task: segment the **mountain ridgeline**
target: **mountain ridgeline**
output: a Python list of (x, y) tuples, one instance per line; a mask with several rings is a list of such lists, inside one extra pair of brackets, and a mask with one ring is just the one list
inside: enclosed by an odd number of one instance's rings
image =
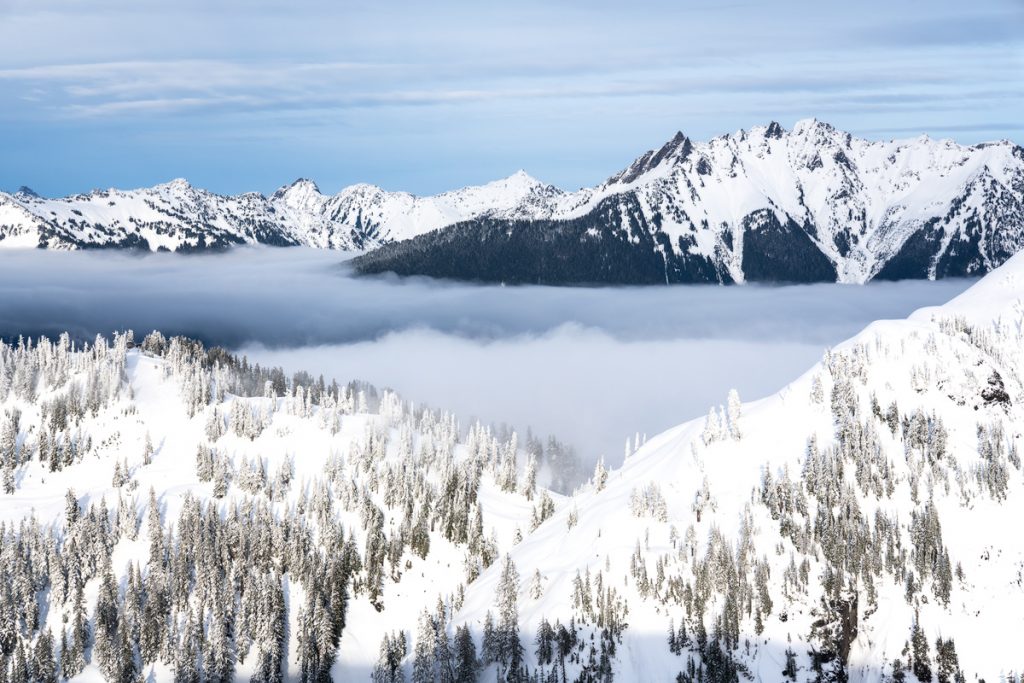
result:
[(775, 122), (698, 143), (679, 133), (659, 149), (647, 152), (599, 186), (568, 193), (518, 172), (502, 180), (422, 198), (361, 183), (325, 196), (312, 181), (300, 179), (267, 197), (254, 192), (233, 196), (217, 195), (179, 180), (141, 190), (107, 190), (46, 200), (25, 187), (12, 194), (0, 193), (0, 247), (67, 249), (113, 248), (191, 252), (251, 244), (310, 247), (362, 252), (353, 262), (358, 273), (388, 272), (490, 282), (569, 284), (648, 284), (836, 281), (857, 283), (875, 279), (935, 278), (978, 275), (992, 270), (1024, 246), (1024, 148), (1007, 141), (966, 146), (926, 137), (886, 142), (866, 141), (812, 118), (797, 122), (789, 132)]
[(800, 121), (790, 133), (773, 124), (695, 144), (680, 133), (659, 150), (647, 153), (597, 188), (555, 196), (548, 217), (523, 220), (488, 214), (384, 247), (354, 260), (355, 269), (364, 274), (385, 272), (494, 282), (565, 284), (603, 283), (612, 284), (864, 281), (872, 279), (934, 278), (979, 275), (999, 265), (1024, 245), (1024, 150), (1008, 142), (969, 146), (925, 138), (893, 142), (867, 142), (818, 121)]

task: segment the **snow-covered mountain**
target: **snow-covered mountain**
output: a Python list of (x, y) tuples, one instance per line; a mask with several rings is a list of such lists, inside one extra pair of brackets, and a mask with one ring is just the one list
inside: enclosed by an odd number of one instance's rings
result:
[(929, 278), (985, 273), (1024, 246), (1024, 149), (1007, 141), (969, 147), (925, 137), (893, 142), (868, 142), (815, 120), (803, 120), (788, 132), (775, 123), (696, 144), (680, 133), (658, 150), (649, 152), (596, 188), (552, 196), (547, 219), (533, 222), (486, 216), (385, 248), (357, 260), (361, 272), (392, 271), (464, 279), (512, 282), (653, 284), (683, 282), (808, 281), (863, 282), (870, 279)]
[(666, 681), (912, 681), (1011, 680), (1023, 667), (1017, 647), (1024, 624), (1024, 538), (1013, 525), (1024, 513), (1021, 435), (1024, 416), (1024, 255), (1018, 255), (946, 306), (919, 311), (908, 320), (879, 322), (826, 354), (820, 363), (771, 398), (744, 405), (734, 396), (709, 415), (627, 448), (625, 464), (611, 472), (598, 464), (591, 481), (565, 497), (542, 487), (566, 472), (557, 450), (459, 421), (365, 386), (327, 384), (301, 372), (292, 379), (191, 341), (152, 334), (136, 349), (126, 335), (77, 350), (66, 340), (0, 347), (0, 535), (0, 661), (8, 680), (50, 680), (57, 667), (76, 680), (290, 680), (458, 681)]
[(44, 199), (25, 187), (12, 194), (0, 193), (0, 247), (38, 247), (64, 249), (121, 247), (177, 251), (193, 251), (241, 244), (298, 245), (344, 250), (360, 250), (411, 237), (451, 223), (484, 216), (538, 218), (547, 198), (558, 191), (537, 181), (520, 171), (503, 180), (429, 197), (386, 191), (371, 185), (353, 185), (332, 196), (322, 194), (312, 180), (300, 179), (267, 197), (256, 192), (224, 197), (192, 186), (182, 178), (151, 188), (125, 191), (113, 189), (57, 199)]
[(364, 272), (392, 271), (469, 279), (518, 282), (663, 282), (826, 281), (861, 282), (874, 278), (928, 278), (986, 273), (1024, 246), (1024, 149), (1007, 141), (971, 146), (923, 137), (893, 142), (867, 142), (814, 119), (799, 121), (790, 132), (775, 123), (697, 143), (679, 133), (659, 149), (648, 152), (597, 187), (567, 193), (520, 172), (499, 181), (424, 198), (360, 184), (326, 196), (309, 180), (299, 180), (267, 197), (254, 193), (222, 197), (177, 180), (148, 189), (99, 191), (60, 199), (43, 199), (25, 187), (13, 194), (0, 193), (0, 247), (96, 248), (105, 247), (192, 250), (256, 243), (364, 251), (390, 244), (356, 264)]

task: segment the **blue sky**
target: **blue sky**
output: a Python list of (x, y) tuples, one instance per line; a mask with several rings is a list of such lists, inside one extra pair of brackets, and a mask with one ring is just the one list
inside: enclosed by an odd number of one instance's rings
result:
[(268, 0), (178, 0), (170, 4), (103, 0), (0, 0), (0, 125), (3, 131), (0, 189), (28, 185), (47, 196), (112, 186), (137, 188), (181, 176), (217, 192), (270, 191), (300, 176), (313, 178), (326, 193), (358, 181), (425, 194), (506, 176), (520, 168), (545, 181), (570, 189), (599, 182), (679, 129), (697, 140), (778, 119), (786, 127), (809, 115), (868, 138), (910, 137), (923, 133), (969, 143), (992, 139), (1024, 140), (1024, 1), (1014, 0), (858, 2), (843, 8), (832, 2), (534, 2), (272, 2)]

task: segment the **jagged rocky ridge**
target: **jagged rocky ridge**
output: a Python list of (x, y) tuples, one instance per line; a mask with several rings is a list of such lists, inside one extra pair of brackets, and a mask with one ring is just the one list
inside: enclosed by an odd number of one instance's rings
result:
[(917, 681), (1014, 680), (1023, 667), (1017, 647), (1024, 604), (1024, 541), (1012, 525), (1024, 512), (1021, 435), (1024, 418), (1024, 259), (1021, 254), (946, 306), (919, 311), (908, 320), (879, 322), (825, 355), (822, 362), (771, 398), (745, 405), (731, 395), (726, 406), (628, 449), (622, 468), (596, 467), (590, 482), (566, 496), (541, 486), (559, 468), (557, 451), (476, 425), (464, 430), (452, 415), (410, 406), (395, 395), (257, 368), (214, 348), (153, 334), (134, 350), (125, 335), (77, 350), (66, 340), (0, 347), (0, 538), (0, 665), (9, 680), (53, 680), (56, 670), (76, 680), (271, 680), (502, 681)]
[(870, 143), (815, 120), (802, 120), (789, 132), (776, 123), (696, 143), (680, 133), (659, 149), (647, 153), (597, 187), (568, 193), (519, 173), (492, 183), (425, 198), (358, 184), (324, 196), (312, 181), (299, 180), (267, 197), (254, 192), (227, 198), (193, 187), (183, 180), (134, 191), (108, 190), (59, 199), (43, 199), (25, 187), (12, 194), (0, 193), (0, 247), (90, 248), (111, 247), (192, 251), (242, 244), (297, 245), (360, 251), (386, 247), (355, 261), (363, 273), (389, 271), (463, 279), (531, 283), (638, 283), (868, 280), (976, 275), (991, 270), (1024, 245), (1024, 149), (1007, 141), (969, 146), (928, 138)]
[(553, 196), (543, 218), (484, 216), (385, 247), (354, 261), (364, 274), (387, 271), (462, 279), (521, 283), (616, 283), (639, 284), (694, 282), (819, 281), (862, 282), (872, 279), (931, 278), (980, 274), (992, 270), (1024, 245), (1024, 149), (1009, 142), (965, 146), (924, 137), (894, 142), (868, 142), (815, 120), (804, 120), (788, 132), (775, 123), (696, 144), (680, 133), (658, 150), (649, 152), (598, 187)]

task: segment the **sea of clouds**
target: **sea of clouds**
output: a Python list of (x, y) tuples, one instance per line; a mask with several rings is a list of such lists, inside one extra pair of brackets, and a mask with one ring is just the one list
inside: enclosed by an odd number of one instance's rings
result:
[(31, 251), (0, 252), (0, 335), (8, 339), (67, 331), (80, 340), (122, 329), (188, 335), (244, 353), (253, 361), (345, 380), (360, 379), (399, 390), (408, 399), (455, 411), (465, 422), (473, 418), (556, 435), (575, 446), (583, 458), (619, 462), (627, 435), (656, 432), (705, 413), (734, 387), (746, 401), (771, 394), (819, 359), (824, 349), (856, 333), (871, 320), (904, 317), (918, 307), (943, 303), (968, 287), (972, 280), (918, 281), (858, 285), (628, 287), (580, 288), (483, 286), (390, 277), (354, 278), (344, 263), (348, 255), (308, 249), (248, 248), (198, 255)]

